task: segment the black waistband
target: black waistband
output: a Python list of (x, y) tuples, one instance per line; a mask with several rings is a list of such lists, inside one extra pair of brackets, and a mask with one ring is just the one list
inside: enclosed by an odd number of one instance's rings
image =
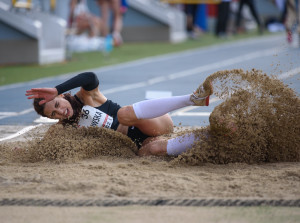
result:
[(127, 135), (137, 146), (139, 148), (141, 147), (143, 142), (145, 142), (143, 141), (149, 137), (149, 136), (140, 131), (137, 127), (131, 126), (129, 128), (128, 126), (128, 131)]

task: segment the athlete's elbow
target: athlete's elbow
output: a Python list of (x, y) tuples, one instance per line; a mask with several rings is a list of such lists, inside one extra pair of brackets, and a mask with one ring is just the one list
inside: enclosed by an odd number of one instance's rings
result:
[(89, 91), (96, 89), (99, 85), (99, 80), (96, 74), (92, 72), (87, 72), (80, 74), (83, 75), (84, 79), (88, 81), (87, 82), (86, 84), (82, 86), (84, 90)]
[(86, 76), (90, 81), (91, 82), (98, 85), (99, 84), (99, 80), (97, 76), (94, 72), (86, 72)]

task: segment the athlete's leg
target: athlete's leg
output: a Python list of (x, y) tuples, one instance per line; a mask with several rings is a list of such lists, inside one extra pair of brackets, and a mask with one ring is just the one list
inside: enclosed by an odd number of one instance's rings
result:
[(166, 156), (167, 154), (167, 146), (168, 140), (161, 137), (154, 137), (156, 138), (152, 138), (148, 141), (147, 142), (145, 141), (143, 146), (139, 149), (138, 154), (140, 156), (147, 156), (151, 155), (162, 156)]
[(213, 89), (211, 83), (207, 80), (204, 84), (199, 86), (197, 90), (190, 95), (176, 96), (172, 97), (155, 99), (142, 101), (136, 103), (132, 105), (121, 108), (118, 113), (118, 118), (121, 123), (125, 125), (133, 125), (137, 120), (146, 119), (150, 119), (158, 117), (180, 108), (193, 105), (198, 106), (209, 106), (209, 96), (213, 93)]
[(133, 104), (133, 108), (135, 115), (137, 119), (149, 119), (153, 118), (158, 117), (167, 113), (183, 107), (194, 105), (201, 106), (209, 106), (209, 96), (213, 93), (213, 89), (212, 85), (210, 81), (205, 81), (202, 86), (201, 84), (193, 94), (189, 95), (178, 96), (148, 100), (143, 101)]
[(166, 114), (169, 112), (193, 104), (190, 100), (189, 96), (182, 96), (166, 98), (143, 101), (137, 103), (133, 105), (122, 107), (118, 112), (118, 119), (121, 124), (128, 126), (135, 126), (139, 128), (144, 134), (151, 136), (156, 136), (169, 133), (173, 131), (173, 123), (169, 115)]
[(185, 152), (189, 149), (193, 147), (192, 146), (196, 139), (197, 139), (193, 133), (187, 133), (187, 134), (173, 138), (169, 139), (168, 140), (161, 137), (157, 137), (152, 139), (150, 139), (150, 141), (144, 143), (144, 144), (140, 149), (138, 153), (138, 155), (142, 156), (151, 155), (163, 156), (168, 155), (173, 156), (177, 156)]
[(163, 98), (148, 100), (138, 102), (132, 105), (135, 114), (138, 120), (139, 119), (149, 119), (161, 116), (168, 113), (169, 112), (184, 107), (194, 105), (194, 104), (190, 99), (190, 95), (185, 95), (183, 96), (178, 96), (166, 98)]
[(141, 130), (144, 134), (151, 136), (157, 136), (173, 132), (173, 122), (170, 116), (167, 114), (154, 118), (148, 119), (139, 119), (137, 118), (133, 109), (133, 108), (132, 104), (131, 106), (126, 106), (121, 108), (118, 112), (118, 119), (121, 124), (128, 126), (135, 126)]
[(176, 96), (174, 97), (155, 99), (138, 102), (133, 105), (122, 107), (118, 112), (118, 119), (121, 124), (128, 126), (135, 126), (139, 128), (142, 132), (151, 136), (157, 136), (161, 134), (170, 133), (173, 128), (173, 124), (171, 118), (166, 114), (177, 109), (191, 105), (204, 106), (209, 106), (209, 96), (213, 93), (213, 89), (210, 81), (208, 80), (198, 87), (198, 89), (190, 95)]

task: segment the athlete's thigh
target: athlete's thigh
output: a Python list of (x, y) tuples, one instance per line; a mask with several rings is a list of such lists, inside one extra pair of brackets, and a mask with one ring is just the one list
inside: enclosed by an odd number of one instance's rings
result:
[(155, 118), (151, 119), (136, 120), (135, 126), (139, 128), (144, 134), (151, 136), (157, 136), (170, 133), (173, 132), (173, 122), (171, 118), (168, 114)]
[(139, 119), (137, 118), (133, 109), (133, 106), (126, 106), (119, 109), (118, 114), (118, 119), (120, 123), (126, 126), (135, 126), (139, 128), (143, 133), (148, 135), (151, 136), (158, 136), (160, 135), (169, 133), (173, 131), (173, 122), (171, 118), (168, 114), (166, 114), (162, 116), (150, 119)]

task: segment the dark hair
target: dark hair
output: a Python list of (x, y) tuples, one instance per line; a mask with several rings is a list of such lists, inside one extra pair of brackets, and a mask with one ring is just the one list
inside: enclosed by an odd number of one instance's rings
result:
[[(69, 124), (71, 125), (78, 122), (78, 119), (80, 115), (83, 104), (82, 102), (78, 100), (73, 96), (69, 93), (65, 93), (63, 98), (70, 102), (71, 105), (73, 110), (73, 116), (68, 119), (61, 120), (61, 123), (64, 125)], [(44, 117), (47, 117), (44, 112), (45, 104), (40, 105), (39, 102), (44, 99), (40, 98), (35, 98), (33, 102), (33, 105), (36, 112), (40, 115)]]
[(44, 99), (42, 98), (35, 98), (33, 102), (33, 105), (36, 112), (40, 115), (44, 117), (48, 117), (44, 114), (44, 111), (45, 103), (41, 105), (40, 106), (39, 102)]

